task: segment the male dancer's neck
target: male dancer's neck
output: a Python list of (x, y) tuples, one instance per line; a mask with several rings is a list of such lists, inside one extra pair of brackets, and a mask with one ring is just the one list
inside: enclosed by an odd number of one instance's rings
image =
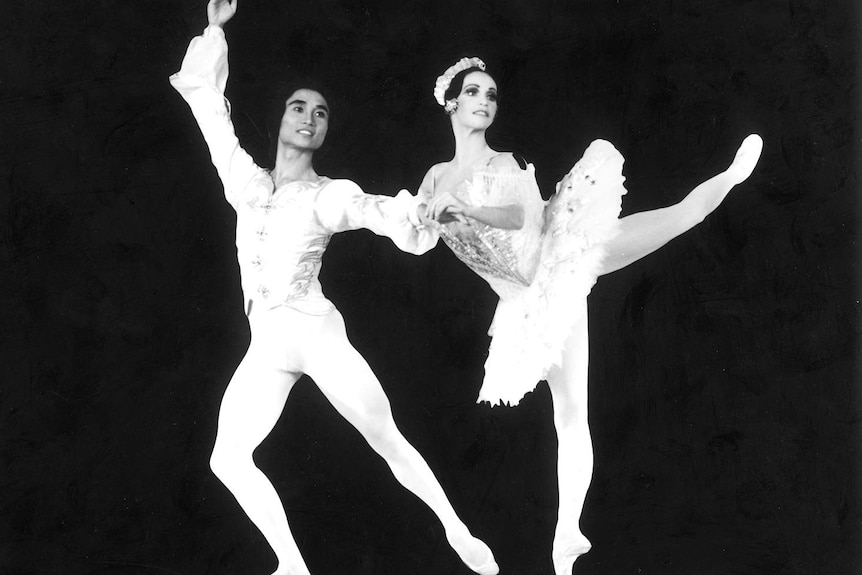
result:
[(275, 167), (272, 173), (276, 187), (285, 184), (298, 181), (303, 182), (315, 182), (319, 179), (319, 175), (314, 171), (312, 163), (314, 150), (300, 149), (280, 145), (276, 157)]

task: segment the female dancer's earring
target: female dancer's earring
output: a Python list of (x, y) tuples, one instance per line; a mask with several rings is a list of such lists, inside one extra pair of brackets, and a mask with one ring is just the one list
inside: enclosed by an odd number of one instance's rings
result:
[(445, 102), (444, 108), (447, 114), (451, 115), (456, 111), (458, 107), (458, 103), (456, 99), (451, 99)]

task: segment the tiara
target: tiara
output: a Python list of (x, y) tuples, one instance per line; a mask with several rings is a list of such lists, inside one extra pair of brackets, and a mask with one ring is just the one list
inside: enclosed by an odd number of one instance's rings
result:
[(474, 57), (464, 57), (446, 70), (442, 75), (437, 78), (434, 90), (434, 95), (435, 99), (440, 106), (445, 106), (444, 95), (455, 75), (464, 70), (474, 67), (484, 71), (486, 67), (485, 63), (481, 59)]

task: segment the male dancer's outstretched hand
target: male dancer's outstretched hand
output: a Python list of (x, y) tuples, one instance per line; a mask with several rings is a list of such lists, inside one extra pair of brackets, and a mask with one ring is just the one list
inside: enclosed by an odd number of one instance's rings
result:
[(209, 0), (207, 10), (209, 25), (221, 27), (235, 15), (237, 6), (237, 0)]

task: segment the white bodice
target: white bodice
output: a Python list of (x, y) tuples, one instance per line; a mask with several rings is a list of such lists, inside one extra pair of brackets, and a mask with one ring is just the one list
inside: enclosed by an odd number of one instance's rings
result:
[(445, 242), (459, 258), (485, 280), (503, 300), (510, 299), (532, 283), (538, 266), (545, 204), (537, 187), (533, 165), (524, 170), (508, 168), (495, 170), (485, 167), (475, 172), (455, 189), (454, 195), (463, 202), (475, 206), (491, 206), (520, 205), (524, 211), (524, 223), (520, 230), (509, 230), (494, 228), (470, 218), (467, 223), (453, 222), (441, 226), (440, 234)]

